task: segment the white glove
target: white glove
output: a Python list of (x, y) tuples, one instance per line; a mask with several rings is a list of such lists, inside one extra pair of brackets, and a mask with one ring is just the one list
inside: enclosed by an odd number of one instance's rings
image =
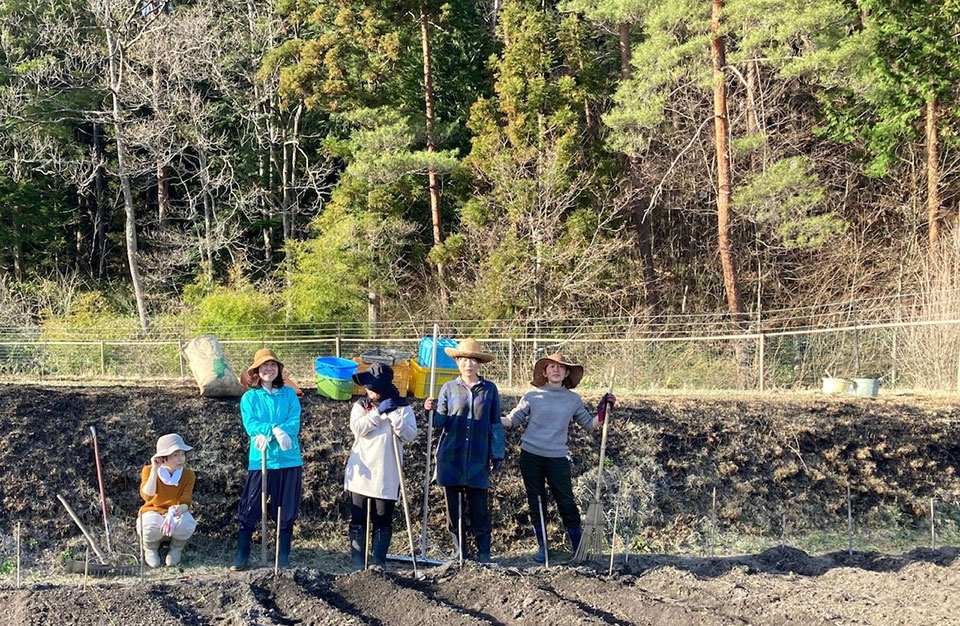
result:
[(172, 536), (174, 531), (179, 524), (179, 520), (175, 518), (175, 514), (180, 507), (170, 507), (164, 519), (164, 521), (161, 527), (161, 534), (168, 537)]
[(281, 450), (286, 451), (292, 447), (292, 442), (290, 436), (284, 431), (278, 427), (274, 426), (272, 430), (274, 436)]
[(271, 439), (271, 437), (262, 434), (258, 434), (253, 438), (254, 447), (261, 452), (264, 452), (267, 448), (268, 443)]

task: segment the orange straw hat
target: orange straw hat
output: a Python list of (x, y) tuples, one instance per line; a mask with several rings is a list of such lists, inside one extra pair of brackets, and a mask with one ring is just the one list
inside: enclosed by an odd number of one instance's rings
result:
[(548, 382), (545, 374), (545, 370), (549, 362), (554, 362), (562, 365), (567, 368), (567, 374), (563, 382), (568, 389), (572, 389), (576, 387), (582, 379), (584, 372), (583, 366), (571, 362), (560, 353), (558, 352), (539, 359), (535, 364), (533, 370), (533, 377), (531, 384), (536, 387), (540, 387), (544, 385)]
[(247, 371), (251, 376), (257, 373), (258, 368), (265, 363), (272, 360), (282, 367), (283, 364), (272, 350), (266, 348), (262, 348), (255, 353), (253, 364), (247, 368)]
[(453, 358), (463, 357), (474, 358), (481, 363), (488, 363), (494, 360), (494, 356), (490, 353), (484, 352), (482, 344), (473, 338), (468, 338), (459, 342), (456, 348), (444, 348), (444, 352), (449, 356)]

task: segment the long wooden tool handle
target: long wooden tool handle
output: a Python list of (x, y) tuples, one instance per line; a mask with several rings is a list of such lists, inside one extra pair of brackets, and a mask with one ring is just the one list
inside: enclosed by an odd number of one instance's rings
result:
[(104, 486), (98, 447), (98, 441), (95, 427), (91, 424), (90, 428), (92, 435), (95, 458), (100, 496), (101, 506), (105, 531), (105, 539), (108, 552), (112, 552), (109, 528)]
[(399, 478), (401, 499), (404, 513), (415, 578), (419, 576), (417, 568), (417, 564), (411, 522), (405, 488), (400, 451), (400, 447), (398, 443), (398, 437), (396, 433), (392, 433), (392, 438)]
[(74, 522), (80, 529), (92, 549), (103, 564), (107, 564), (107, 558), (105, 554), (102, 550), (96, 543), (87, 529), (74, 511), (67, 502), (62, 495), (58, 494), (57, 497), (68, 513)]
[[(595, 500), (599, 501), (602, 482), (603, 467), (605, 459), (605, 452), (607, 443), (608, 427), (610, 420), (611, 406), (609, 403), (606, 408), (606, 413), (602, 428), (601, 445), (600, 450), (598, 470), (597, 481), (595, 492)], [(615, 369), (611, 367), (610, 380), (610, 394), (613, 390), (613, 384), (615, 373)]]
[[(427, 527), (429, 508), (429, 486), (431, 474), (433, 427), (433, 417), (435, 412), (435, 408), (427, 413), (427, 437), (425, 470), (423, 486), (423, 500), (421, 534), (421, 559), (425, 559), (427, 550)], [(439, 326), (434, 323), (430, 381), (430, 388), (427, 395), (436, 401), (436, 360)]]
[(262, 461), (261, 466), (262, 468), (261, 479), (261, 556), (262, 563), (265, 567), (269, 562), (268, 557), (267, 514), (268, 510), (267, 505), (267, 465), (266, 448), (261, 453)]

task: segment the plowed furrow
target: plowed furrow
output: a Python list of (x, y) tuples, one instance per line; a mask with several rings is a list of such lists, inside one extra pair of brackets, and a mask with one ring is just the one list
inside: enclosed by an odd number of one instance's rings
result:
[(450, 569), (432, 584), (435, 597), (473, 612), (494, 623), (511, 624), (520, 621), (546, 626), (575, 626), (606, 623), (604, 617), (574, 602), (569, 601), (539, 587), (534, 577), (521, 575), (513, 570), (468, 566), (462, 570)]
[(465, 610), (433, 597), (423, 591), (424, 583), (410, 583), (406, 580), (381, 571), (368, 570), (338, 579), (333, 586), (335, 591), (358, 611), (382, 624), (392, 626), (419, 626), (425, 624), (441, 626), (473, 626), (490, 623)]

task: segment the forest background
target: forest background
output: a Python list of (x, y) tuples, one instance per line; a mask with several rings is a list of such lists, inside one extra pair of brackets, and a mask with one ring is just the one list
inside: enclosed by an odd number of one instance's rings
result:
[(954, 301), (960, 284), (960, 243), (955, 226), (960, 187), (960, 0), (542, 0), (377, 0), (194, 0), (0, 0), (0, 327), (100, 328), (147, 337), (156, 328), (173, 326), (197, 332), (224, 327), (414, 319), (559, 320), (606, 317), (654, 322), (668, 315), (723, 311), (733, 331), (763, 311), (904, 293)]

